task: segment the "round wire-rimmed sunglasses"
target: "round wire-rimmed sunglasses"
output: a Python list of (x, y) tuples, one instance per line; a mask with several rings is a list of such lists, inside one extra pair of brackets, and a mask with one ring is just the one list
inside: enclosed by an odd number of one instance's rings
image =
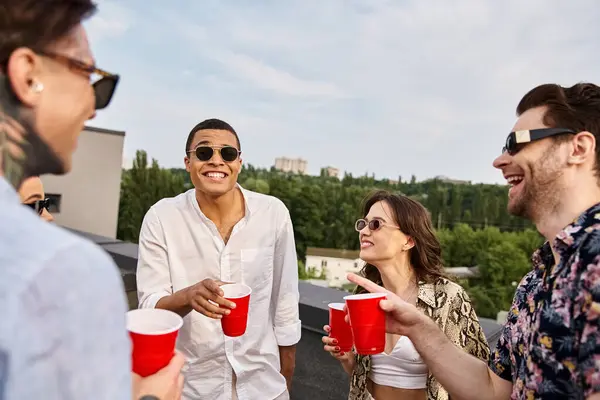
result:
[(392, 228), (399, 229), (401, 229), (398, 227), (393, 225), (387, 224), (382, 221), (378, 219), (374, 219), (370, 221), (368, 221), (365, 219), (358, 219), (355, 223), (355, 230), (358, 232), (362, 231), (364, 228), (368, 226), (369, 230), (374, 231), (376, 231), (380, 229), (385, 226)]
[(209, 161), (214, 155), (215, 151), (219, 152), (219, 153), (224, 162), (232, 162), (236, 160), (239, 156), (242, 153), (234, 147), (230, 146), (211, 146), (201, 145), (190, 151), (195, 154), (196, 158), (201, 161)]

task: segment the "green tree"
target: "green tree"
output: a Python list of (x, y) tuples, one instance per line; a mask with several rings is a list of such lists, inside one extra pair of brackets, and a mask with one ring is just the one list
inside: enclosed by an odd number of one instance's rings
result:
[(122, 176), (117, 233), (118, 238), (125, 241), (137, 242), (142, 221), (145, 214), (151, 206), (161, 199), (174, 196), (184, 191), (184, 181), (182, 177), (167, 169), (161, 169), (155, 159), (149, 166), (146, 152), (138, 150), (131, 169), (123, 171)]

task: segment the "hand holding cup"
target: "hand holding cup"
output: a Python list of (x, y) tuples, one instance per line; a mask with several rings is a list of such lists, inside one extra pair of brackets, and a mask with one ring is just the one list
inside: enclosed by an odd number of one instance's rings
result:
[(192, 309), (210, 318), (216, 319), (220, 319), (224, 316), (229, 315), (232, 309), (236, 307), (235, 303), (228, 300), (223, 297), (224, 294), (221, 286), (228, 283), (210, 279), (205, 279), (197, 284), (188, 288), (187, 293), (188, 303)]

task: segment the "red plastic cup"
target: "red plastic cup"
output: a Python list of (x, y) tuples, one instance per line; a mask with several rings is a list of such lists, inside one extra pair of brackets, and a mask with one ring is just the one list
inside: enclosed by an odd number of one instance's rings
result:
[(222, 328), (225, 335), (231, 337), (239, 337), (245, 333), (247, 325), (249, 302), (252, 289), (248, 286), (243, 284), (236, 283), (232, 284), (227, 284), (220, 286), (224, 293), (223, 297), (228, 300), (236, 304), (235, 308), (230, 310), (230, 315), (223, 315), (221, 322)]
[(336, 339), (341, 352), (347, 352), (351, 351), (353, 344), (353, 338), (350, 325), (345, 320), (346, 314), (344, 310), (344, 303), (328, 303), (329, 311), (329, 322), (330, 328), (329, 337)]
[(143, 377), (151, 375), (168, 365), (174, 355), (175, 349), (175, 345), (178, 333), (183, 323), (183, 319), (177, 313), (162, 309), (137, 309), (127, 312), (127, 326), (132, 342), (133, 347), (132, 352), (132, 371)]
[(347, 306), (354, 342), (354, 346), (357, 353), (363, 355), (370, 355), (382, 353), (385, 348), (385, 313), (379, 306), (379, 302), (387, 297), (385, 293), (368, 293), (364, 294), (351, 295), (343, 297)]

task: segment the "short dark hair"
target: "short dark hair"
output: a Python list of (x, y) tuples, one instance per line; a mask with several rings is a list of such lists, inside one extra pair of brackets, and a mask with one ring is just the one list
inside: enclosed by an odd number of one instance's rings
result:
[[(591, 83), (579, 83), (567, 88), (556, 84), (544, 84), (536, 87), (528, 92), (519, 103), (516, 110), (518, 117), (530, 109), (543, 106), (547, 108), (543, 121), (546, 126), (556, 128), (566, 128), (578, 132), (587, 131), (593, 134), (596, 139), (596, 158), (595, 171), (596, 175), (600, 180), (600, 87)], [(569, 139), (572, 135), (561, 135), (553, 139), (559, 143)]]
[(187, 139), (186, 144), (186, 156), (190, 150), (192, 143), (194, 137), (197, 132), (201, 130), (223, 130), (231, 132), (235, 136), (238, 148), (241, 153), (241, 146), (239, 138), (236, 132), (231, 125), (224, 121), (216, 118), (212, 118), (203, 121), (197, 124), (190, 132)]
[(96, 4), (91, 0), (0, 0), (0, 7), (0, 63), (5, 64), (15, 50), (21, 47), (26, 47), (36, 51), (44, 50), (51, 45), (67, 35), (80, 23), (94, 14), (96, 10)]

